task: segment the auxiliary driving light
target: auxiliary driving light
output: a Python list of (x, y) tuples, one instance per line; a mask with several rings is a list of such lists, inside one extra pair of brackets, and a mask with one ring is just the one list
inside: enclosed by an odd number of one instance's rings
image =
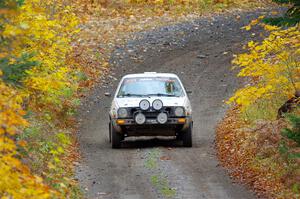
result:
[(139, 104), (139, 107), (142, 108), (140, 109), (145, 111), (148, 110), (150, 107), (150, 102), (148, 100), (144, 99), (145, 100), (141, 100)]
[(161, 124), (165, 124), (166, 123), (168, 119), (168, 115), (167, 114), (162, 112), (163, 113), (159, 113), (157, 117), (157, 122)]
[(161, 100), (157, 99), (153, 101), (152, 105), (153, 109), (157, 110), (157, 111), (162, 109), (163, 105), (163, 102)]
[(145, 123), (146, 122), (146, 118), (144, 114), (140, 113), (139, 113), (135, 115), (135, 122), (140, 125)]

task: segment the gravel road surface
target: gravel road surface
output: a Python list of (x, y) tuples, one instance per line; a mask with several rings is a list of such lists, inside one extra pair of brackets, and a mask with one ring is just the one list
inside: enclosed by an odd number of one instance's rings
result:
[[(79, 116), (80, 126), (79, 141), (83, 159), (77, 169), (77, 177), (88, 198), (145, 199), (166, 198), (205, 199), (222, 199), (233, 198), (240, 199), (255, 198), (254, 194), (241, 185), (232, 182), (224, 170), (218, 164), (214, 148), (215, 126), (224, 114), (225, 110), (223, 100), (227, 99), (239, 85), (239, 81), (235, 77), (235, 72), (230, 70), (233, 54), (239, 53), (245, 43), (258, 36), (259, 30), (254, 34), (241, 29), (245, 25), (251, 20), (265, 13), (261, 11), (244, 13), (234, 13), (212, 17), (202, 18), (192, 21), (151, 30), (136, 34), (127, 44), (117, 47), (111, 59), (112, 68), (110, 73), (102, 81), (102, 85), (96, 87), (82, 105)], [(122, 149), (112, 150), (108, 138), (108, 112), (112, 97), (105, 96), (106, 92), (113, 94), (120, 78), (126, 74), (146, 71), (169, 72), (178, 74), (187, 89), (193, 91), (190, 97), (193, 108), (194, 127), (193, 138), (193, 148), (185, 148), (172, 139), (160, 139), (154, 138), (137, 140), (131, 139), (125, 142)]]

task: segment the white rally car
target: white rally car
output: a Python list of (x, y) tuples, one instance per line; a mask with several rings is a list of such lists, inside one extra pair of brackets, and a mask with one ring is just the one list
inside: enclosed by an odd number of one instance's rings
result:
[(110, 120), (109, 127), (109, 132), (110, 140), (112, 144), (112, 148), (119, 148), (122, 140), (126, 137), (131, 136), (174, 136), (183, 141), (183, 146), (188, 147), (192, 147), (192, 129), (193, 125), (192, 114), (192, 108), (187, 93), (177, 75), (168, 73), (162, 73), (149, 72), (145, 73), (125, 75), (121, 80), (115, 94), (110, 110), (109, 116)]

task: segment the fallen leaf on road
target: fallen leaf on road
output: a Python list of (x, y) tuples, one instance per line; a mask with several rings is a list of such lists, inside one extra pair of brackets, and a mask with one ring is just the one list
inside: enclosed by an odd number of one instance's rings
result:
[(167, 156), (162, 156), (161, 155), (160, 160), (166, 161), (167, 160), (171, 160), (171, 158)]

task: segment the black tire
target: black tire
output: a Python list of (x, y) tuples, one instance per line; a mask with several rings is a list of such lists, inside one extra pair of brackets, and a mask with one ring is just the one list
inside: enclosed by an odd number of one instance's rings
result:
[(112, 137), (111, 132), (111, 120), (109, 123), (109, 141), (111, 144), (112, 140), (111, 135)]
[(192, 147), (192, 132), (193, 126), (191, 123), (190, 126), (183, 132), (182, 133), (181, 137), (183, 142), (183, 146), (186, 147)]
[(177, 131), (176, 134), (176, 140), (178, 141), (182, 141), (182, 136), (183, 132), (181, 131)]
[(121, 146), (121, 142), (123, 139), (123, 138), (122, 134), (117, 133), (116, 131), (112, 125), (111, 123), (110, 127), (111, 135), (111, 140), (112, 148), (120, 148)]

